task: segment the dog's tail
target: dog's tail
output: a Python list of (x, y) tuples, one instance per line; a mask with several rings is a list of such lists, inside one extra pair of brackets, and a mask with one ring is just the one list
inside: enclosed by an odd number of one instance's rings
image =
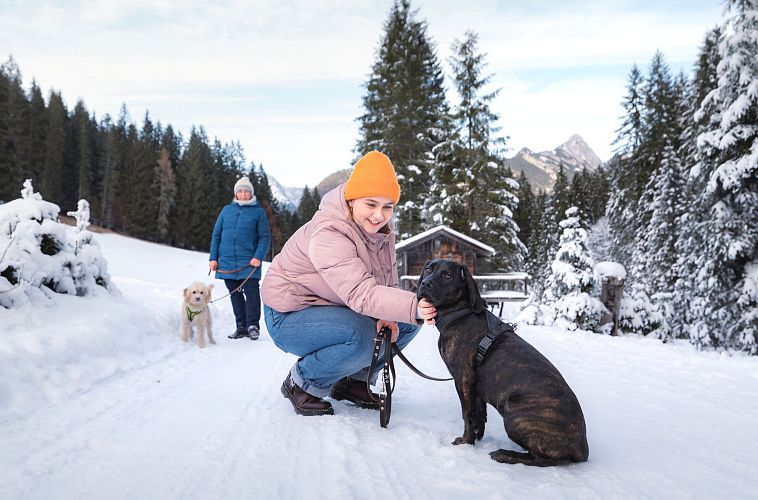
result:
[(557, 459), (537, 456), (529, 452), (519, 452), (512, 450), (500, 449), (490, 453), (490, 457), (497, 462), (511, 464), (522, 464), (532, 466), (546, 467), (567, 464), (573, 461), (566, 458)]

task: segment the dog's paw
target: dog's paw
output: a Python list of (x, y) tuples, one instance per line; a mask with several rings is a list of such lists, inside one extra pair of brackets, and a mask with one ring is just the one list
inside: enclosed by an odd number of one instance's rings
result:
[(454, 445), (468, 444), (473, 445), (474, 443), (474, 439), (468, 439), (462, 436), (457, 438), (451, 443)]

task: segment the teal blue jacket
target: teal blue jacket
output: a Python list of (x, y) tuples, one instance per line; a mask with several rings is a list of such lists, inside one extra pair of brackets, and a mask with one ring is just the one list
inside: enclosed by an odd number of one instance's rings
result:
[[(271, 234), (266, 214), (257, 201), (248, 205), (240, 205), (233, 202), (223, 208), (216, 221), (212, 234), (209, 261), (218, 261), (218, 269), (227, 271), (245, 268), (240, 271), (232, 274), (228, 274), (216, 272), (216, 279), (232, 279), (241, 280), (246, 278), (252, 268), (247, 267), (253, 257), (263, 261), (268, 251), (271, 240)], [(258, 268), (251, 278), (260, 280), (262, 269)]]

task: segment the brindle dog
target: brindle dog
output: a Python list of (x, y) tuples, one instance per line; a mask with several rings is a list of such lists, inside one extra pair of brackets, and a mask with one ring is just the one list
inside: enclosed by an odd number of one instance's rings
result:
[(454, 439), (453, 444), (472, 444), (483, 437), (486, 419), (486, 403), (492, 404), (503, 417), (508, 437), (527, 451), (523, 452), (501, 449), (489, 453), (492, 459), (502, 463), (548, 466), (587, 461), (589, 453), (584, 416), (577, 398), (557, 369), (530, 344), (511, 331), (504, 332), (494, 341), (480, 365), (476, 367), (477, 347), (488, 332), (488, 315), (493, 326), (503, 329), (504, 323), (488, 311), (476, 285), (466, 266), (450, 261), (438, 259), (427, 262), (419, 279), (417, 297), (426, 299), (436, 306), (440, 336), (438, 345), (441, 356), (454, 379), (456, 389), (461, 403), (464, 428), (463, 436)]

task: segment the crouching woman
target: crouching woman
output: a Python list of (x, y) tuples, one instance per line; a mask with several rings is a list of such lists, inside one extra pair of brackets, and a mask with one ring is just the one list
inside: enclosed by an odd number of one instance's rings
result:
[(378, 409), (378, 404), (369, 392), (365, 381), (375, 383), (382, 364), (380, 360), (374, 373), (368, 373), (372, 355), (375, 333), (385, 326), (390, 328), (393, 339), (402, 350), (414, 337), (420, 328), (418, 319), (431, 320), (436, 314), (434, 307), (424, 300), (419, 303), (414, 293), (399, 289), (395, 252), (395, 236), (391, 226), (393, 213), (400, 196), (400, 189), (392, 163), (384, 154), (372, 151), (357, 161), (348, 181), (324, 195), (317, 213), (289, 239), (282, 250), (273, 260), (262, 283), (265, 322), (271, 338), (280, 349), (299, 357), (282, 384), (282, 393), (291, 403), (296, 413), (304, 415), (332, 415), (333, 407), (324, 397), (349, 401), (363, 408)]

